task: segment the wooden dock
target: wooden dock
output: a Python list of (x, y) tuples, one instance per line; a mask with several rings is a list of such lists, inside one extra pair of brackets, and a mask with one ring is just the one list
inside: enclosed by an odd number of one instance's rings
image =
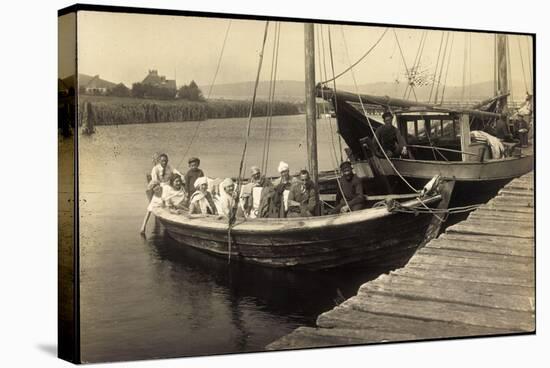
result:
[(288, 335), (270, 344), (266, 349), (273, 350), (431, 339), (535, 332), (534, 187), (533, 173), (514, 180), (500, 190), (497, 196), (470, 214), (466, 220), (450, 227), (438, 238), (430, 242), (413, 256), (405, 267), (380, 276), (374, 280), (362, 285), (356, 295), (331, 310), (320, 315), (317, 320), (317, 327), (300, 327)]

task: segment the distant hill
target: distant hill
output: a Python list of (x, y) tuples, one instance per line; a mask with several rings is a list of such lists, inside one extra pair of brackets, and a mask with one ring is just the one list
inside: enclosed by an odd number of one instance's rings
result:
[[(235, 99), (250, 99), (254, 88), (254, 82), (245, 82), (215, 85), (212, 89), (211, 98)], [(304, 100), (305, 89), (303, 81), (284, 80), (276, 82), (275, 100), (292, 101), (296, 102)], [(358, 86), (359, 92), (368, 94), (379, 95), (386, 95), (397, 98), (402, 98), (406, 87), (405, 83), (376, 82), (378, 83), (362, 84)], [(464, 95), (464, 99), (482, 100), (493, 96), (493, 81), (472, 84), (470, 88), (466, 86)], [(444, 92), (445, 101), (462, 100), (462, 86), (446, 86)], [(269, 92), (269, 81), (260, 81), (258, 87), (257, 98), (261, 100), (267, 100)], [(525, 93), (521, 81), (513, 81), (512, 85), (514, 89), (512, 94), (515, 100), (523, 100)], [(419, 101), (427, 101), (430, 95), (431, 85), (429, 86), (415, 88), (415, 92)], [(336, 85), (339, 89), (351, 92), (355, 92), (355, 86), (347, 85)], [(201, 86), (204, 95), (208, 94), (209, 86)], [(443, 87), (439, 88), (439, 98), (443, 92)], [(409, 99), (414, 99), (413, 94), (410, 94)], [(435, 89), (431, 95), (435, 95)]]

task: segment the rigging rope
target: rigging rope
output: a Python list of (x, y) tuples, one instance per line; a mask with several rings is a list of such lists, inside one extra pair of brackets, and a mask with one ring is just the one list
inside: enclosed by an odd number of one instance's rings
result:
[[(418, 69), (420, 65), (421, 56), (423, 52), (424, 47), (426, 38), (427, 38), (427, 32), (428, 31), (424, 30), (421, 36), (418, 49), (414, 59), (412, 68), (411, 69), (411, 73), (418, 73)], [(405, 91), (403, 95), (403, 98), (410, 98), (410, 93), (411, 95), (412, 87), (410, 91), (409, 89), (409, 84), (407, 84)]]
[[(277, 80), (279, 54), (280, 34), (280, 30), (281, 24), (279, 21), (277, 31), (277, 43), (275, 63), (275, 68), (272, 94), (271, 99), (271, 103), (273, 106)], [(272, 111), (269, 120), (269, 127), (267, 140), (267, 144), (265, 164), (265, 172), (267, 172), (268, 165), (269, 161), (269, 157), (271, 138), (272, 128), (273, 108), (272, 106)]]
[[(326, 56), (322, 25), (319, 23), (318, 28), (320, 37), (317, 37), (317, 41), (319, 66), (320, 75), (324, 78), (328, 78), (327, 70), (326, 65)], [(332, 155), (334, 167), (337, 167), (338, 157), (336, 153), (336, 148), (334, 138), (334, 131), (332, 125), (332, 120), (330, 114), (327, 115), (326, 106), (325, 102), (323, 89), (321, 89), (323, 103), (322, 105), (324, 117), (329, 119), (327, 119), (329, 124), (329, 134), (332, 147)]]
[(271, 132), (273, 109), (274, 98), (275, 92), (277, 71), (278, 67), (278, 58), (280, 30), (280, 21), (275, 24), (274, 42), (273, 47), (271, 75), (269, 91), (268, 102), (268, 113), (266, 119), (264, 139), (264, 147), (263, 151), (261, 168), (261, 172), (266, 173), (268, 165), (269, 155), (269, 151)]
[[(412, 79), (411, 80), (411, 75), (409, 70), (400, 44), (398, 38), (397, 34), (395, 30), (396, 29), (392, 29), (393, 33), (394, 33), (395, 37), (400, 53), (407, 75), (409, 85), (410, 84)], [(418, 99), (416, 95), (416, 93), (413, 86), (411, 86), (412, 91), (414, 95), (416, 101), (418, 101)]]
[(473, 34), (469, 33), (469, 102), (471, 102), (472, 98), (472, 42), (472, 35)]
[[(355, 63), (345, 70), (332, 78), (321, 82), (319, 83), (324, 84), (333, 81), (345, 74), (358, 64), (377, 46), (389, 29), (387, 27), (379, 38), (373, 45), (373, 46), (364, 53)], [(329, 41), (330, 39), (330, 25), (329, 27)]]
[(529, 84), (531, 88), (530, 91), (534, 91), (532, 90), (534, 89), (533, 82), (532, 66), (533, 62), (531, 52), (531, 47), (529, 46), (533, 44), (532, 43), (530, 44), (528, 39), (526, 39), (527, 47), (527, 57), (529, 76)]
[(441, 103), (439, 104), (443, 104), (444, 100), (445, 91), (446, 87), (446, 83), (449, 70), (452, 59), (451, 55), (454, 41), (454, 34), (452, 34), (451, 41), (451, 45), (450, 45), (448, 61), (445, 76), (442, 93), (441, 99)]
[(461, 100), (464, 101), (465, 90), (466, 86), (466, 68), (467, 62), (466, 64), (468, 54), (466, 45), (468, 34), (469, 33), (464, 33), (464, 57), (463, 64), (462, 83), (461, 96)]
[[(334, 76), (335, 73), (333, 55), (332, 43), (331, 32), (331, 28), (329, 24), (328, 29), (328, 34), (329, 48), (331, 65), (332, 75)], [(333, 85), (335, 94), (334, 97), (335, 102), (334, 105), (335, 111), (337, 114), (337, 102), (336, 91), (337, 93), (336, 84), (336, 77), (332, 77)], [(342, 151), (341, 139), (340, 135), (338, 135), (339, 147), (340, 158), (340, 162), (343, 162)]]
[(429, 104), (431, 101), (432, 95), (436, 79), (437, 79), (437, 71), (439, 64), (440, 57), (443, 43), (444, 35), (445, 37), (445, 32), (442, 32), (441, 37), (439, 49), (437, 58), (436, 63), (433, 79), (429, 97), (428, 102)]
[(495, 33), (494, 38), (494, 46), (493, 44), (494, 57), (493, 70), (494, 78), (493, 83), (494, 81), (494, 91), (493, 95), (499, 95), (497, 94), (507, 93), (507, 91), (499, 91), (498, 84), (497, 79), (498, 81), (498, 74), (497, 70), (498, 70), (497, 49), (497, 36)]
[(509, 83), (508, 88), (509, 90), (512, 103), (516, 102), (515, 101), (513, 91), (513, 83), (511, 70), (510, 49), (510, 43), (509, 36), (506, 36), (506, 41), (505, 46), (506, 50), (507, 74), (507, 78)]
[[(259, 55), (259, 62), (253, 93), (252, 101), (250, 107), (248, 120), (245, 140), (239, 168), (239, 175), (237, 181), (237, 187), (240, 190), (242, 182), (242, 177), (243, 165), (245, 160), (247, 149), (250, 133), (251, 121), (252, 121), (257, 92), (262, 65), (269, 25), (269, 21), (266, 21), (262, 45), (261, 51)], [(232, 243), (231, 236), (231, 231), (232, 227), (235, 222), (238, 203), (238, 198), (237, 198), (233, 207), (233, 210), (229, 217), (228, 224), (228, 263), (231, 259), (231, 247)]]
[[(209, 99), (219, 71), (227, 40), (232, 21), (230, 20), (227, 27), (224, 38), (220, 54), (217, 65), (212, 82), (211, 82), (209, 90), (206, 98)], [(202, 121), (199, 121), (196, 126), (190, 141), (179, 163), (176, 167), (180, 167), (183, 161), (187, 155), (194, 141), (198, 135), (198, 132)]]
[(525, 71), (523, 60), (523, 56), (521, 46), (519, 35), (517, 38), (521, 64), (522, 70), (522, 74), (526, 92), (528, 93), (529, 91)]
[(437, 83), (436, 90), (434, 98), (434, 104), (437, 104), (438, 97), (439, 93), (439, 89), (441, 84), (441, 78), (443, 74), (443, 70), (447, 53), (448, 41), (449, 41), (450, 33), (451, 32), (447, 32), (443, 54), (443, 55), (440, 67), (439, 75)]
[[(410, 184), (400, 173), (391, 161), (385, 152), (377, 136), (376, 135), (373, 127), (364, 106), (361, 95), (359, 91), (357, 83), (353, 69), (351, 66), (351, 73), (354, 83), (357, 95), (362, 109), (374, 138), (378, 146), (388, 162), (394, 171), (403, 181), (407, 186), (415, 192), (418, 193), (419, 191)], [(341, 27), (342, 37), (343, 37), (346, 54), (349, 63), (350, 61), (349, 54), (345, 37), (343, 27)]]

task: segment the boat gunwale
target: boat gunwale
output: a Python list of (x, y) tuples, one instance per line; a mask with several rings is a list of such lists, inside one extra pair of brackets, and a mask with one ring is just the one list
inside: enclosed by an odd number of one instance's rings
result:
[[(317, 230), (325, 229), (328, 227), (339, 227), (378, 219), (397, 214), (397, 212), (389, 212), (385, 206), (378, 208), (370, 208), (343, 214), (335, 214), (312, 217), (282, 218), (258, 218), (250, 220), (239, 221), (233, 226), (231, 231), (237, 233), (267, 233), (271, 234), (301, 231), (307, 232)], [(153, 214), (162, 221), (166, 221), (174, 225), (182, 225), (193, 228), (210, 231), (228, 231), (228, 224), (226, 219), (217, 215), (201, 215), (175, 214), (168, 212), (165, 208), (153, 209)], [(442, 197), (440, 193), (431, 197), (421, 200), (417, 199), (401, 202), (402, 206), (409, 207), (423, 203), (428, 204), (440, 201)]]

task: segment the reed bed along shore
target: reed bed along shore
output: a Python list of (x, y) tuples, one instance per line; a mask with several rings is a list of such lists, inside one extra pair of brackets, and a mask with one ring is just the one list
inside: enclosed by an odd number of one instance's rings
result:
[[(80, 126), (87, 126), (144, 123), (197, 121), (209, 119), (246, 117), (249, 115), (250, 101), (230, 100), (209, 100), (205, 102), (198, 102), (183, 100), (161, 100), (120, 97), (92, 96), (81, 95), (79, 99), (78, 121)], [(298, 103), (275, 101), (272, 107), (272, 115), (293, 115), (301, 113), (302, 105)], [(268, 116), (269, 104), (265, 101), (256, 101), (254, 112), (254, 116)]]

